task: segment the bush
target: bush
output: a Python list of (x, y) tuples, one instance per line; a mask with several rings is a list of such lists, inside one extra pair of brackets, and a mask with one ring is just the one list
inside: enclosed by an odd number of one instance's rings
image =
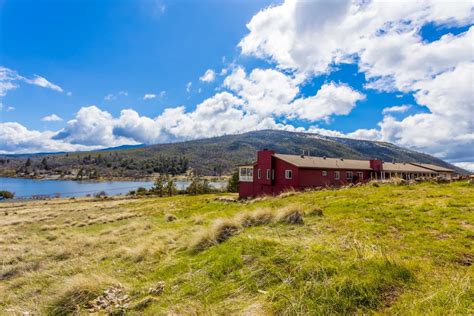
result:
[(95, 194), (96, 199), (97, 198), (107, 197), (107, 193), (105, 191), (101, 191)]
[(136, 194), (139, 195), (146, 195), (148, 193), (147, 189), (143, 187), (138, 187), (140, 188), (137, 188)]
[(0, 192), (0, 199), (13, 199), (15, 194), (12, 192), (4, 190), (3, 190), (1, 191)]
[(229, 179), (228, 182), (227, 187), (227, 191), (230, 192), (238, 192), (239, 173), (238, 169), (237, 171), (235, 171)]
[(193, 177), (191, 182), (189, 186), (187, 187), (186, 192), (187, 193), (193, 195), (210, 193), (213, 190), (210, 186), (209, 181), (206, 179), (201, 179), (198, 177)]

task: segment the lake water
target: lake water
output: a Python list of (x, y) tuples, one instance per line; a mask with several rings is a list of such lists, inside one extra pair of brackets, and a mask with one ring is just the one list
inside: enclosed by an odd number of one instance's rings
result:
[[(15, 193), (15, 198), (29, 198), (36, 195), (53, 195), (58, 194), (62, 197), (78, 197), (90, 195), (103, 191), (110, 195), (126, 194), (131, 190), (135, 190), (139, 187), (151, 188), (153, 185), (153, 181), (112, 181), (102, 182), (84, 181), (62, 180), (42, 180), (32, 179), (10, 178), (0, 177), (0, 190), (7, 190)], [(180, 189), (184, 189), (189, 185), (190, 181), (176, 181), (176, 186)], [(226, 182), (210, 182), (211, 186), (218, 189), (225, 188)]]

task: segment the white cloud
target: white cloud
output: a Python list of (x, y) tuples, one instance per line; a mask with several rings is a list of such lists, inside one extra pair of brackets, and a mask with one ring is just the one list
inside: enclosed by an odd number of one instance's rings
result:
[(254, 69), (248, 76), (241, 67), (237, 67), (224, 81), (224, 86), (233, 91), (245, 101), (244, 105), (244, 109), (261, 117), (279, 117), (283, 116), (289, 119), (296, 118), (310, 121), (327, 120), (333, 115), (348, 115), (357, 102), (365, 99), (365, 96), (361, 93), (344, 84), (337, 84), (333, 82), (322, 85), (314, 96), (296, 98), (299, 94), (298, 80), (290, 77), (274, 69)]
[(57, 85), (52, 83), (45, 78), (37, 75), (35, 75), (35, 78), (31, 79), (24, 78), (24, 81), (30, 84), (36, 85), (41, 87), (50, 89), (55, 91), (62, 92), (63, 92), (63, 89)]
[(57, 115), (56, 114), (52, 114), (47, 116), (46, 116), (41, 119), (42, 121), (51, 122), (63, 121), (63, 119)]
[(117, 99), (119, 95), (120, 96), (128, 96), (128, 92), (126, 91), (120, 91), (116, 94), (110, 93), (105, 96), (104, 99), (106, 101), (112, 101)]
[(68, 121), (65, 128), (55, 135), (53, 138), (57, 140), (62, 140), (74, 144), (79, 144), (87, 146), (117, 146), (125, 144), (130, 144), (130, 140), (124, 139), (121, 137), (116, 137), (113, 132), (115, 121), (109, 112), (103, 111), (94, 105), (81, 108), (77, 113), (75, 119)]
[(156, 94), (149, 93), (151, 94), (146, 94), (143, 96), (143, 100), (148, 100), (153, 99), (157, 97)]
[(469, 171), (474, 172), (474, 162), (455, 162), (453, 164), (460, 168), (462, 168)]
[(188, 82), (186, 85), (186, 91), (189, 93), (191, 90), (192, 86), (192, 82)]
[(15, 71), (5, 67), (0, 66), (0, 97), (4, 97), (8, 91), (18, 88), (20, 82), (22, 82), (61, 92), (64, 90), (59, 86), (50, 82), (46, 78), (36, 75), (31, 79), (20, 75)]
[(406, 105), (402, 105), (389, 107), (384, 108), (382, 111), (383, 114), (394, 113), (403, 113), (407, 111), (411, 108), (411, 105), (405, 104)]
[(117, 99), (115, 98), (117, 97), (112, 94), (107, 94), (104, 98), (105, 101), (109, 101), (113, 100)]
[(16, 108), (12, 106), (8, 106), (6, 110), (8, 112), (16, 110), (14, 109)]
[(276, 70), (270, 69), (254, 69), (248, 76), (242, 67), (237, 67), (224, 81), (224, 86), (235, 92), (239, 96), (246, 100), (245, 109), (250, 112), (263, 116), (274, 115), (279, 116), (290, 112), (290, 102), (299, 94), (299, 89), (296, 84), (291, 78)]
[(365, 95), (353, 89), (347, 85), (332, 82), (328, 84), (324, 84), (314, 96), (296, 100), (292, 105), (292, 110), (298, 118), (311, 121), (315, 121), (323, 119), (328, 121), (332, 115), (345, 115), (349, 114), (357, 102), (365, 99)]
[(209, 83), (214, 81), (215, 79), (215, 74), (214, 70), (210, 69), (209, 69), (198, 79), (201, 81)]
[(4, 123), (0, 123), (0, 153), (23, 153), (46, 152), (68, 151), (87, 150), (91, 150), (100, 148), (100, 146), (90, 146), (76, 145), (59, 140), (54, 140), (53, 137), (55, 133), (50, 131), (41, 132), (28, 129), (20, 124), (15, 122), (6, 122)]

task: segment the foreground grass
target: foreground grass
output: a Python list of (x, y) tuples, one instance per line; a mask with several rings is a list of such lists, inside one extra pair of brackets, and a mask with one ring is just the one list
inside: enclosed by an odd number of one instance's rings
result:
[[(96, 200), (65, 200), (0, 204), (0, 313), (18, 314), (25, 311), (49, 314), (66, 314), (74, 312), (87, 312), (91, 301), (102, 295), (104, 290), (112, 288), (121, 294), (121, 302), (99, 312), (125, 312), (129, 314), (244, 314), (248, 315), (373, 313), (378, 314), (474, 314), (474, 292), (472, 287), (474, 224), (474, 186), (460, 182), (449, 184), (422, 184), (406, 186), (383, 185), (379, 187), (365, 186), (339, 190), (289, 194), (285, 197), (264, 199), (250, 203), (230, 203), (216, 199), (218, 195), (159, 198)], [(303, 223), (292, 214), (293, 209), (303, 215)]]

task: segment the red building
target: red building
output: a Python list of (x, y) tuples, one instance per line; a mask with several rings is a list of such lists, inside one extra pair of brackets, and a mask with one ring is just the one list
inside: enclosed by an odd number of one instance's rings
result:
[(408, 163), (385, 163), (380, 160), (354, 160), (348, 159), (278, 154), (270, 150), (257, 151), (257, 160), (253, 165), (239, 166), (239, 196), (242, 198), (261, 195), (277, 195), (283, 191), (291, 189), (298, 190), (314, 187), (339, 186), (350, 183), (364, 182), (373, 179), (385, 179), (396, 176), (406, 179), (424, 176), (429, 177), (440, 175), (435, 170)]

